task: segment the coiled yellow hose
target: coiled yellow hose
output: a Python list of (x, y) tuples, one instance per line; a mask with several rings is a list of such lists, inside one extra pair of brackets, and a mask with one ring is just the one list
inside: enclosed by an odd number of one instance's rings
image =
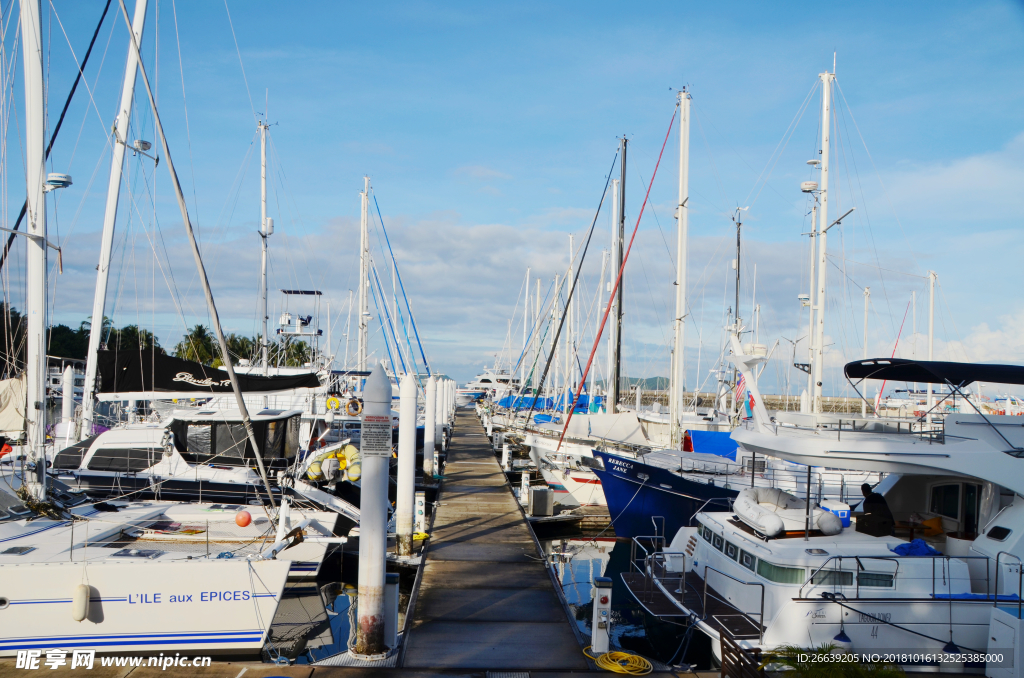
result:
[(642, 656), (627, 652), (617, 651), (608, 652), (595, 657), (588, 653), (589, 645), (583, 651), (586, 656), (594, 661), (599, 668), (615, 673), (639, 676), (646, 675), (653, 671), (653, 665)]

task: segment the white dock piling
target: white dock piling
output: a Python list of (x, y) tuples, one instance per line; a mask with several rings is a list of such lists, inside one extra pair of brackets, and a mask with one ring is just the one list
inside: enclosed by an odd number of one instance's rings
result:
[(437, 385), (434, 377), (429, 377), (426, 383), (425, 392), (423, 463), (424, 480), (428, 481), (432, 478), (434, 471), (435, 430), (436, 408), (436, 397)]
[(416, 459), (416, 421), (418, 413), (418, 397), (417, 386), (414, 376), (407, 374), (400, 379), (400, 408), (396, 512), (396, 523), (398, 555), (407, 557), (412, 555)]
[(385, 569), (388, 501), (388, 474), (391, 451), (391, 385), (379, 362), (373, 368), (364, 386), (360, 449), (362, 462), (361, 503), (358, 585), (358, 626), (354, 655), (363, 659), (380, 658), (388, 649), (385, 643), (384, 602)]
[(443, 437), (444, 435), (443, 428), (445, 420), (444, 413), (444, 392), (445, 380), (441, 379), (437, 385), (437, 391), (435, 399), (435, 423), (434, 439), (436, 447), (443, 450)]

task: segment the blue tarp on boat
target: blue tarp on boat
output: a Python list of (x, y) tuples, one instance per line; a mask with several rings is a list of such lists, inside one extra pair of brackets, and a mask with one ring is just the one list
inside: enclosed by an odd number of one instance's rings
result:
[(736, 462), (737, 443), (731, 437), (729, 432), (705, 431), (691, 430), (687, 432), (691, 439), (694, 453), (715, 454)]
[(922, 539), (918, 538), (908, 543), (901, 544), (889, 550), (901, 556), (934, 556), (943, 554), (929, 545)]

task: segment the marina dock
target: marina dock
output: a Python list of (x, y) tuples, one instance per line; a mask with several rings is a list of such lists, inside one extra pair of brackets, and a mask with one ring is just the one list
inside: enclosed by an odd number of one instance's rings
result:
[(400, 666), (407, 669), (588, 670), (579, 634), (556, 587), (541, 551), (493, 453), (483, 427), (470, 411), (459, 411), (455, 427), (420, 579), (413, 596)]

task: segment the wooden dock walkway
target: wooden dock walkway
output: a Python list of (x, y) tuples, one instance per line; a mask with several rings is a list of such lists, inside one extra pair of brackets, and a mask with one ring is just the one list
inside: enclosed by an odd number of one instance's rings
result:
[(459, 411), (452, 440), (421, 576), (399, 666), (405, 669), (588, 670), (588, 663), (540, 552), (490, 446), (483, 427), (470, 411)]

